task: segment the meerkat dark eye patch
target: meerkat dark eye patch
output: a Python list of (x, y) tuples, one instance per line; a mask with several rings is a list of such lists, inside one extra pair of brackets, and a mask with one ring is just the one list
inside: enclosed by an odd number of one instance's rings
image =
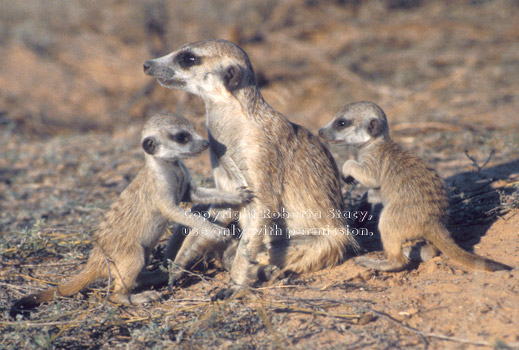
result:
[(191, 140), (191, 136), (189, 133), (185, 132), (180, 132), (173, 135), (170, 135), (170, 139), (180, 144), (186, 144)]
[(142, 147), (147, 154), (153, 155), (156, 151), (158, 146), (156, 140), (152, 137), (146, 137), (142, 142)]
[(339, 119), (335, 121), (334, 126), (337, 129), (343, 129), (348, 127), (351, 125), (351, 121), (349, 120), (343, 119)]
[(233, 91), (237, 89), (239, 87), (242, 80), (243, 74), (241, 68), (237, 65), (233, 65), (226, 68), (224, 72), (223, 77), (224, 84), (228, 91)]
[(176, 56), (175, 60), (179, 65), (182, 68), (187, 69), (193, 66), (202, 64), (201, 63), (201, 57), (197, 56), (191, 52), (189, 51), (183, 51)]

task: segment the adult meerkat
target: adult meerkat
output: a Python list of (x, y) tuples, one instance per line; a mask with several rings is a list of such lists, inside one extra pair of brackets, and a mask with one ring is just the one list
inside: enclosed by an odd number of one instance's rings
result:
[(338, 112), (332, 120), (319, 131), (320, 136), (330, 141), (347, 144), (356, 148), (356, 160), (347, 160), (342, 169), (343, 177), (356, 180), (373, 190), (369, 195), (375, 198), (379, 198), (383, 205), (379, 221), (379, 229), (387, 260), (374, 260), (363, 257), (355, 258), (357, 263), (366, 267), (382, 271), (399, 271), (408, 267), (408, 260), (403, 253), (402, 245), (405, 241), (423, 239), (432, 244), (447, 256), (470, 268), (489, 271), (510, 270), (511, 267), (468, 252), (460, 248), (451, 237), (445, 226), (448, 206), (445, 187), (442, 179), (420, 159), (402, 148), (390, 139), (387, 119), (382, 109), (374, 103), (366, 102), (359, 102), (346, 105)]
[[(217, 297), (227, 297), (240, 287), (249, 285), (252, 281), (247, 277), (252, 265), (269, 264), (298, 273), (313, 271), (339, 263), (344, 259), (346, 246), (357, 247), (357, 242), (347, 229), (345, 218), (339, 214), (345, 210), (340, 191), (340, 180), (337, 167), (331, 155), (319, 139), (303, 127), (293, 123), (266, 103), (259, 90), (252, 66), (246, 53), (235, 44), (224, 40), (211, 40), (187, 44), (165, 56), (144, 62), (144, 73), (157, 78), (162, 86), (186, 91), (201, 97), (205, 103), (207, 128), (209, 133), (211, 163), (217, 188), (227, 191), (246, 184), (255, 194), (255, 199), (241, 211), (240, 221), (243, 231), (231, 271), (231, 278), (235, 286), (218, 294)], [(281, 239), (276, 239), (268, 232), (274, 227), (283, 231)], [(185, 246), (198, 239), (211, 240), (210, 236), (188, 237)], [(231, 170), (231, 163), (236, 163), (238, 171)]]
[(248, 189), (240, 188), (237, 194), (225, 193), (217, 189), (198, 187), (192, 180), (181, 159), (197, 156), (209, 146), (209, 142), (197, 134), (192, 123), (179, 116), (162, 114), (153, 116), (145, 123), (142, 133), (142, 147), (145, 153), (145, 165), (106, 214), (104, 220), (94, 234), (95, 244), (84, 269), (70, 281), (55, 287), (25, 297), (16, 302), (11, 309), (11, 314), (15, 315), (23, 310), (33, 308), (43, 302), (52, 300), (55, 295), (68, 296), (78, 292), (96, 279), (112, 277), (113, 281), (113, 292), (109, 298), (112, 302), (124, 304), (140, 304), (158, 299), (159, 295), (152, 291), (135, 294), (130, 294), (137, 277), (146, 265), (151, 251), (164, 231), (169, 220), (197, 229), (202, 234), (213, 234), (217, 238), (222, 228), (201, 217), (192, 215), (177, 205), (182, 201), (192, 201), (200, 203), (215, 203), (225, 205), (239, 205), (251, 201), (252, 195)]

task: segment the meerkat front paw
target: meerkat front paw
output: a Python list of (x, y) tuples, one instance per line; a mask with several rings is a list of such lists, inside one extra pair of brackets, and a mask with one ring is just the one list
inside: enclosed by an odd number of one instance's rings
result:
[(354, 183), (356, 180), (350, 173), (350, 171), (351, 167), (356, 165), (358, 163), (355, 161), (350, 159), (346, 161), (343, 165), (341, 173), (341, 177), (346, 183), (350, 185)]
[(346, 184), (351, 185), (355, 183), (356, 181), (356, 179), (350, 175), (349, 175), (345, 177), (344, 176), (343, 174), (342, 179)]
[(251, 202), (254, 198), (255, 196), (253, 192), (247, 187), (246, 186), (242, 186), (238, 188), (239, 194), (243, 204), (247, 204)]

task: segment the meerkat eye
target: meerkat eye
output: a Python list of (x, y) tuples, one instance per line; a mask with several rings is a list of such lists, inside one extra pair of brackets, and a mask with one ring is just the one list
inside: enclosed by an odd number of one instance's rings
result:
[(200, 57), (196, 56), (192, 52), (188, 51), (184, 51), (179, 54), (176, 59), (177, 63), (183, 68), (189, 68), (195, 65), (199, 65), (201, 61)]
[(182, 144), (186, 144), (191, 140), (191, 136), (189, 133), (185, 132), (179, 132), (179, 133), (172, 135), (170, 135), (170, 139), (178, 143)]
[(351, 121), (343, 119), (338, 119), (335, 123), (335, 127), (338, 129), (342, 129), (347, 127), (351, 125)]

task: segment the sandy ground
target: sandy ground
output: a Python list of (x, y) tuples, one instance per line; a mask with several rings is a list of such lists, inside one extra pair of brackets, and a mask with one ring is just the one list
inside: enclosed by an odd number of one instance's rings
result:
[[(342, 349), (440, 349), (519, 348), (519, 104), (519, 6), (516, 1), (333, 1), (321, 2), (291, 0), (266, 6), (258, 0), (246, 4), (203, 1), (188, 3), (136, 2), (131, 5), (109, 0), (102, 8), (75, 1), (50, 3), (46, 6), (31, 0), (16, 5), (0, 1), (0, 132), (0, 268), (1, 348), (113, 349), (218, 347), (228, 349), (313, 348)], [(142, 307), (120, 307), (104, 302), (105, 284), (100, 283), (72, 298), (62, 298), (42, 306), (27, 319), (11, 320), (7, 312), (12, 300), (74, 275), (86, 260), (91, 246), (90, 236), (105, 211), (136, 174), (143, 161), (138, 139), (143, 121), (158, 110), (185, 114), (204, 135), (203, 105), (199, 99), (160, 87), (142, 73), (142, 61), (174, 49), (184, 42), (220, 36), (238, 42), (249, 53), (266, 100), (292, 120), (316, 132), (343, 104), (358, 100), (374, 100), (386, 110), (394, 139), (432, 164), (446, 181), (451, 207), (449, 228), (462, 248), (513, 266), (514, 271), (489, 273), (466, 271), (443, 255), (399, 273), (375, 273), (356, 265), (350, 258), (339, 266), (274, 282), (236, 300), (210, 304), (210, 294), (228, 282), (229, 275), (212, 265), (199, 276), (189, 278), (171, 293), (161, 287), (164, 300)], [(207, 153), (187, 163), (199, 183), (212, 184)], [(367, 254), (382, 257), (375, 218), (365, 225), (376, 234), (362, 241)], [(354, 206), (365, 189), (344, 185), (345, 202)], [(339, 164), (349, 157), (348, 152), (331, 147)], [(168, 234), (154, 253), (156, 266)]]

